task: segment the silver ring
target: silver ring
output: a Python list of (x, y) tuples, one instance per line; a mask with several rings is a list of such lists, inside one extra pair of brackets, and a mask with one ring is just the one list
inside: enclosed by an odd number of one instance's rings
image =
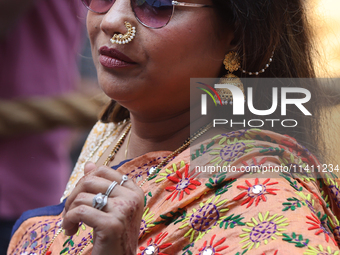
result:
[(121, 187), (124, 183), (125, 182), (128, 180), (128, 176), (127, 175), (123, 175), (122, 177), (122, 181), (121, 181), (120, 185)]
[(105, 206), (107, 203), (107, 196), (102, 194), (103, 193), (99, 193), (93, 198), (92, 205), (93, 207), (99, 210), (102, 210)]
[(118, 183), (119, 182), (113, 181), (108, 188), (105, 194), (105, 196), (107, 196), (108, 197), (114, 188)]

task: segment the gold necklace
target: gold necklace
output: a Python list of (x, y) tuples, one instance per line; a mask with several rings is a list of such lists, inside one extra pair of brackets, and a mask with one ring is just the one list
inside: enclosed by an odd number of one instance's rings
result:
[[(149, 178), (145, 178), (139, 187), (142, 187), (146, 182), (147, 181), (151, 179), (160, 171), (163, 166), (167, 164), (169, 160), (175, 157), (186, 149), (191, 143), (192, 142), (198, 138), (206, 132), (212, 127), (212, 123), (210, 123), (200, 129), (195, 133), (188, 138), (182, 145), (168, 156), (155, 167), (153, 167), (149, 170), (150, 174)], [(107, 166), (110, 162), (112, 162), (116, 153), (118, 152), (126, 137), (131, 128), (131, 123), (130, 123), (122, 135), (119, 139), (106, 160), (103, 165)], [(49, 244), (44, 250), (41, 255), (49, 255), (51, 254), (46, 254), (53, 243), (57, 237), (62, 231), (64, 229), (60, 228), (53, 238), (52, 238), (50, 243)], [(81, 250), (78, 255), (81, 255), (85, 249), (90, 244), (92, 240), (90, 240)]]
[(108, 166), (110, 162), (112, 162), (114, 160), (116, 152), (117, 153), (118, 152), (126, 137), (131, 128), (131, 123), (130, 123), (123, 134), (122, 135), (119, 139), (114, 147), (106, 160), (103, 165)]
[[(205, 126), (201, 128), (187, 139), (186, 140), (182, 145), (168, 156), (160, 163), (155, 167), (152, 167), (149, 171), (150, 175), (149, 177), (144, 179), (140, 186), (141, 187), (145, 184), (147, 180), (149, 180), (154, 177), (169, 160), (182, 152), (195, 140), (210, 129), (212, 127), (212, 123), (210, 123)], [(125, 131), (119, 139), (106, 160), (103, 165), (108, 166), (110, 162), (114, 160), (116, 153), (117, 153), (124, 142), (127, 135), (131, 129), (131, 122), (128, 127), (127, 127)]]
[(160, 163), (155, 167), (153, 167), (149, 170), (150, 174), (150, 176), (149, 177), (144, 179), (140, 186), (141, 187), (145, 184), (147, 180), (153, 179), (153, 177), (161, 171), (161, 168), (167, 164), (169, 160), (176, 156), (182, 152), (195, 140), (206, 132), (212, 127), (212, 123), (210, 123), (200, 129), (195, 133), (188, 138), (182, 145), (182, 146), (177, 149), (172, 153), (168, 156)]
[(127, 139), (126, 147), (125, 152), (125, 161), (127, 159), (128, 149), (129, 145), (132, 132), (132, 130), (129, 134), (128, 138)]

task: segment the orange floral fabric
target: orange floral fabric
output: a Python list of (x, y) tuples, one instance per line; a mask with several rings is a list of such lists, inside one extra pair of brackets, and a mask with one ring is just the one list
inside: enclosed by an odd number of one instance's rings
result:
[[(140, 229), (138, 255), (155, 254), (163, 255), (182, 254), (193, 254), (208, 255), (231, 254), (235, 255), (250, 254), (280, 255), (285, 254), (304, 254), (309, 255), (326, 254), (339, 255), (340, 227), (338, 219), (340, 204), (339, 182), (331, 169), (316, 169), (320, 164), (317, 159), (291, 137), (264, 130), (252, 129), (222, 134), (186, 150), (176, 157), (143, 185), (145, 196), (145, 207)], [(61, 215), (32, 217), (23, 222), (12, 238), (8, 254), (41, 254), (55, 234), (61, 219)], [(77, 235), (68, 238), (62, 233), (57, 236), (48, 251), (54, 254), (90, 254), (92, 247), (92, 229), (81, 223)], [(149, 170), (163, 160), (171, 152), (152, 152), (127, 162), (116, 170), (140, 183), (149, 176)], [(244, 172), (252, 168), (257, 171)], [(211, 172), (217, 169), (221, 172)]]

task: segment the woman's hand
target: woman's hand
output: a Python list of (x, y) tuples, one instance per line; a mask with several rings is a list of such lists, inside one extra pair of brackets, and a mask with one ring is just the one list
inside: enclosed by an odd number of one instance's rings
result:
[[(113, 254), (118, 255), (135, 255), (137, 248), (139, 232), (143, 210), (144, 195), (142, 190), (131, 180), (126, 181), (122, 186), (119, 185), (122, 179), (122, 175), (108, 167), (102, 166), (98, 168), (91, 161), (85, 165), (85, 175), (79, 182), (67, 200), (65, 207), (64, 216), (62, 225), (67, 235), (72, 235), (76, 234), (80, 221), (93, 228), (94, 240), (92, 254), (97, 255)], [(113, 181), (119, 182), (112, 191), (108, 198), (106, 206), (101, 210), (96, 209), (92, 207), (92, 201), (95, 195), (99, 193), (104, 194)]]

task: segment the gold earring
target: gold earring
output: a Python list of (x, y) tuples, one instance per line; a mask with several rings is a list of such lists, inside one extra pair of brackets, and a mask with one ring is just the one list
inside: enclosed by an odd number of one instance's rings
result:
[[(233, 72), (238, 70), (241, 66), (240, 59), (239, 55), (235, 52), (232, 51), (225, 55), (225, 57), (223, 63), (225, 65), (225, 69), (229, 72), (228, 73), (220, 79), (219, 83), (222, 84), (230, 84), (238, 87), (242, 91), (244, 96), (244, 88), (240, 78), (233, 74), (232, 75)], [(216, 90), (220, 97), (223, 105), (231, 104), (232, 104), (233, 96), (230, 90), (229, 89), (225, 89), (217, 88)], [(220, 104), (218, 99), (216, 95), (215, 96), (216, 101)]]
[(110, 39), (111, 43), (115, 44), (126, 44), (133, 40), (135, 36), (136, 30), (136, 28), (132, 26), (129, 22), (125, 21), (124, 24), (128, 31), (123, 35), (124, 34), (114, 34), (112, 38)]

